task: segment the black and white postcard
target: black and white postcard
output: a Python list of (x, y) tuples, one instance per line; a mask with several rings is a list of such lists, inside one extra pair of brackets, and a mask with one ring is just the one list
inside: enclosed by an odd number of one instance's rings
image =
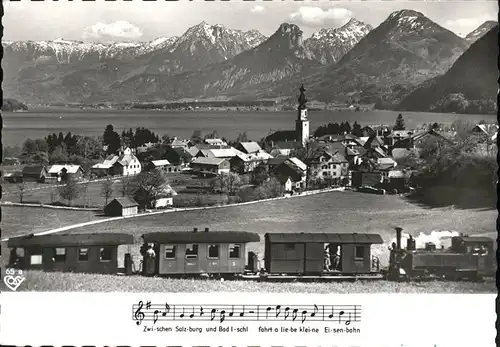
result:
[(3, 5), (1, 221), (1, 343), (17, 345), (169, 345), (308, 346), (495, 346), (497, 246), (498, 10), (497, 1), (236, 1), (79, 1), (4, 1)]

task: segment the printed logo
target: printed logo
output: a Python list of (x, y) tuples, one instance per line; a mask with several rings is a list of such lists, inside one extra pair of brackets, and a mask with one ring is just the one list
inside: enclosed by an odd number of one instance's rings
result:
[(16, 291), (24, 280), (25, 280), (25, 276), (23, 274), (22, 270), (10, 269), (6, 269), (5, 275), (4, 278), (4, 282), (8, 288), (12, 290), (12, 291)]

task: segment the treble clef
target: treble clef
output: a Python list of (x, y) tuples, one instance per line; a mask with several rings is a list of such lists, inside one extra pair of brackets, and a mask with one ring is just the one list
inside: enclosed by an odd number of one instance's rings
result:
[(139, 325), (140, 325), (142, 321), (145, 317), (145, 314), (141, 311), (143, 307), (143, 303), (141, 300), (138, 305), (138, 307), (134, 314), (134, 319), (137, 320), (136, 324)]

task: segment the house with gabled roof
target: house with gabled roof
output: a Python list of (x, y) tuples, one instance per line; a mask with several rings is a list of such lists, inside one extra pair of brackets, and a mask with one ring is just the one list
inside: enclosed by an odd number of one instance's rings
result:
[(52, 165), (48, 171), (49, 176), (53, 179), (60, 181), (67, 181), (71, 179), (77, 180), (83, 178), (83, 170), (80, 165), (72, 165), (74, 164), (62, 165), (56, 164)]
[(44, 183), (48, 176), (49, 176), (48, 171), (46, 167), (41, 165), (37, 165), (33, 166), (25, 166), (22, 171), (22, 180), (25, 182), (35, 182)]
[(194, 173), (205, 175), (218, 175), (224, 173), (230, 173), (230, 164), (228, 160), (223, 158), (205, 157), (197, 157), (189, 164)]
[(119, 175), (126, 176), (139, 174), (142, 170), (142, 166), (140, 162), (136, 156), (132, 152), (130, 148), (126, 148), (120, 155), (119, 157), (113, 165), (113, 169), (114, 173)]
[(250, 141), (252, 142), (240, 142), (234, 147), (238, 150), (246, 154), (254, 154), (262, 151), (262, 149), (258, 143), (254, 141)]
[(110, 216), (127, 216), (134, 215), (138, 213), (138, 208), (139, 204), (134, 200), (127, 197), (118, 197), (120, 198), (115, 198), (105, 206), (104, 211), (105, 215)]
[[(292, 180), (294, 190), (295, 189), (302, 189), (306, 187), (307, 166), (297, 158), (294, 158), (297, 160), (290, 160), (293, 158), (287, 158), (280, 164), (272, 170), (273, 176), (285, 178), (288, 177)], [(305, 170), (301, 169), (305, 166)]]
[[(186, 168), (193, 159), (194, 156), (191, 151), (183, 147), (172, 147), (168, 146), (162, 156), (162, 160), (163, 159), (169, 160), (170, 164), (176, 167), (180, 170), (183, 168)], [(195, 148), (194, 146), (190, 148)]]
[(113, 175), (113, 166), (117, 161), (119, 159), (119, 155), (112, 154), (105, 158), (105, 159), (102, 163), (98, 163), (92, 166), (91, 170), (95, 175), (99, 177), (103, 177), (109, 175)]
[(340, 180), (348, 177), (349, 164), (348, 160), (338, 151), (332, 152), (328, 150), (314, 152), (313, 156), (307, 159), (307, 165), (310, 166), (310, 179), (323, 180), (332, 180), (340, 183)]

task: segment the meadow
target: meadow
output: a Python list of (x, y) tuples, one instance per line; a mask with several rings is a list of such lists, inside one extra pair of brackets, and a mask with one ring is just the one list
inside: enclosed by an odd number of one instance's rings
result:
[[(117, 131), (143, 126), (150, 129), (161, 136), (165, 134), (182, 138), (190, 138), (194, 130), (200, 130), (206, 133), (215, 130), (222, 136), (231, 139), (236, 139), (238, 133), (247, 132), (249, 139), (256, 141), (278, 130), (290, 130), (295, 128), (296, 113), (292, 111), (160, 111), (134, 110), (85, 110), (62, 108), (33, 108), (24, 113), (3, 112), (3, 128), (2, 141), (4, 146), (20, 145), (28, 138), (44, 138), (50, 133), (59, 132), (95, 136), (102, 135), (106, 126), (111, 123)], [(311, 131), (327, 123), (348, 121), (352, 124), (356, 120), (360, 125), (378, 124), (393, 124), (399, 112), (387, 111), (311, 111), (309, 113)], [(437, 122), (445, 124), (449, 124), (458, 119), (469, 120), (474, 123), (483, 119), (492, 122), (496, 122), (496, 117), (492, 115), (467, 115), (411, 112), (402, 112), (408, 129), (425, 124)]]
[(416, 237), (422, 233), (427, 234), (434, 230), (443, 231), (455, 231), (472, 235), (496, 236), (495, 223), (497, 215), (497, 210), (462, 210), (451, 207), (431, 209), (413, 204), (398, 196), (388, 195), (375, 195), (347, 191), (323, 193), (317, 195), (237, 206), (231, 206), (213, 209), (177, 212), (101, 223), (93, 226), (91, 230), (84, 227), (73, 229), (73, 233), (102, 232), (124, 232), (133, 234), (137, 244), (133, 246), (119, 246), (120, 264), (125, 253), (130, 252), (137, 267), (140, 261), (139, 248), (142, 234), (151, 232), (190, 231), (195, 227), (202, 231), (206, 226), (213, 230), (247, 231), (259, 234), (261, 238), (261, 243), (248, 245), (250, 250), (258, 253), (259, 259), (263, 259), (264, 247), (264, 234), (268, 232), (279, 232), (284, 233), (301, 232), (370, 233), (379, 233), (386, 244), (373, 247), (383, 264), (387, 264), (388, 258), (387, 248), (395, 238), (394, 227), (399, 226)]
[[(18, 289), (18, 291), (96, 292), (126, 292), (130, 293), (145, 292), (153, 293), (178, 292), (233, 292), (296, 293), (333, 294), (351, 294), (364, 293), (368, 294), (381, 293), (405, 293), (409, 294), (424, 293), (428, 294), (437, 293), (443, 294), (448, 293), (461, 294), (497, 293), (495, 280), (487, 280), (483, 282), (452, 282), (444, 281), (418, 282), (405, 282), (371, 281), (313, 283), (295, 282), (281, 283), (234, 280), (221, 282), (216, 280), (186, 279), (170, 279), (166, 278), (133, 276), (129, 277), (105, 275), (58, 273), (46, 273), (35, 271), (25, 271), (26, 279)], [(0, 286), (1, 290), (8, 290), (2, 282)]]

